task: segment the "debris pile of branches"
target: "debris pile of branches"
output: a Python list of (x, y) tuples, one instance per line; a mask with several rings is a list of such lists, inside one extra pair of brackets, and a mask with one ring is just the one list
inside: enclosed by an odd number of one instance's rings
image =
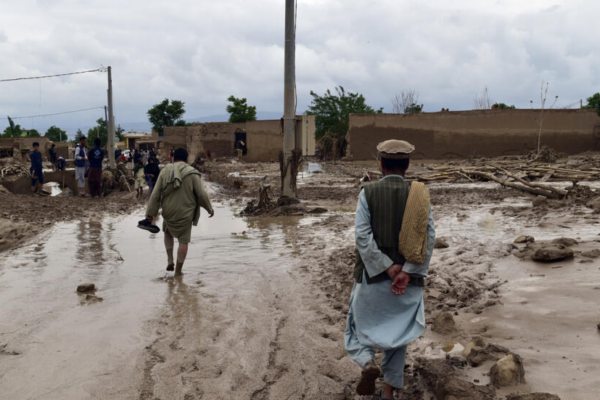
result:
[(526, 157), (527, 160), (535, 161), (539, 162), (548, 163), (555, 163), (561, 156), (561, 154), (551, 148), (543, 145), (539, 152), (535, 150), (531, 151)]
[(31, 176), (29, 169), (29, 168), (22, 164), (15, 163), (13, 164), (1, 167), (1, 171), (0, 173), (1, 179), (3, 179), (8, 176), (14, 175), (21, 176)]
[[(432, 167), (433, 174), (413, 176), (417, 180), (425, 182), (440, 181), (493, 181), (507, 187), (527, 192), (533, 195), (541, 196), (553, 199), (562, 199), (574, 196), (580, 198), (595, 195), (577, 184), (580, 180), (600, 180), (600, 168), (590, 167), (576, 169), (567, 165), (557, 166), (539, 163), (528, 163), (518, 165), (515, 161), (507, 162), (486, 163), (480, 166), (454, 166)], [(546, 183), (550, 178), (554, 181), (568, 181), (573, 183), (571, 188), (558, 188)]]
[(269, 195), (270, 191), (270, 185), (261, 185), (259, 189), (259, 198), (250, 201), (241, 213), (241, 215), (248, 216), (266, 216), (270, 217), (283, 216), (301, 216), (307, 214), (319, 214), (327, 212), (327, 210), (320, 208), (309, 209), (304, 205), (299, 202), (299, 200), (285, 196), (279, 197), (276, 201), (272, 201)]

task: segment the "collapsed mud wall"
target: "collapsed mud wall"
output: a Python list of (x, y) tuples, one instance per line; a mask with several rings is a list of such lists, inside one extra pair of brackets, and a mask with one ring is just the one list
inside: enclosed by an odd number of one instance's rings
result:
[[(539, 121), (541, 110), (515, 109), (517, 110), (484, 110), (414, 114), (354, 114), (350, 115), (349, 128), (346, 138), (349, 144), (346, 155), (349, 160), (370, 160), (375, 157), (377, 143), (390, 139), (400, 139), (409, 141), (416, 146), (415, 157), (423, 159), (463, 158), (475, 155), (489, 157), (525, 154), (537, 148)], [(575, 154), (587, 151), (600, 150), (600, 119), (595, 110), (545, 110), (543, 116), (542, 144), (568, 154)]]

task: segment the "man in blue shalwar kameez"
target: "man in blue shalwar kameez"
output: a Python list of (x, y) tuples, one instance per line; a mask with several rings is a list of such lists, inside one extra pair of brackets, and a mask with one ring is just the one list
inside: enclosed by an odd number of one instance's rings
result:
[[(357, 260), (354, 272), (355, 283), (351, 295), (345, 335), (345, 346), (349, 356), (363, 368), (357, 388), (358, 395), (372, 395), (375, 391), (375, 380), (383, 373), (385, 384), (379, 398), (392, 399), (394, 390), (404, 387), (404, 370), (407, 345), (419, 337), (425, 330), (425, 317), (422, 290), (433, 250), (435, 239), (434, 223), (430, 209), (426, 232), (427, 238), (424, 262), (420, 264), (409, 263), (398, 251), (398, 242), (410, 185), (404, 178), (414, 146), (404, 141), (389, 140), (378, 145), (378, 153), (384, 178), (378, 182), (366, 185), (360, 193), (356, 215), (355, 232), (357, 251)], [(375, 348), (384, 351), (381, 368), (374, 363)]]

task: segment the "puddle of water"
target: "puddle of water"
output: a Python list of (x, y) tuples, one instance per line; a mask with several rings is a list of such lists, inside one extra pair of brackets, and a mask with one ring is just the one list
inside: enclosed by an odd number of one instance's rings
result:
[[(135, 376), (138, 357), (152, 341), (155, 334), (150, 323), (166, 312), (176, 318), (189, 318), (190, 303), (208, 303), (195, 308), (215, 310), (222, 306), (231, 311), (231, 318), (246, 318), (262, 306), (264, 286), (276, 276), (288, 276), (287, 271), (294, 265), (290, 256), (299, 245), (293, 240), (300, 218), (274, 218), (248, 224), (244, 219), (236, 217), (230, 208), (215, 204), (215, 217), (209, 220), (204, 212), (198, 227), (192, 229), (192, 239), (184, 269), (183, 282), (175, 286), (171, 280), (164, 280), (166, 260), (162, 233), (154, 235), (135, 227), (143, 212), (121, 219), (94, 220), (60, 224), (36, 243), (0, 257), (0, 341), (8, 350), (20, 352), (19, 356), (4, 357), (0, 366), (0, 393), (9, 398), (90, 398), (95, 387), (115, 387), (115, 377)], [(101, 302), (89, 303), (75, 291), (78, 284), (90, 282), (97, 286), (96, 296), (104, 298)], [(201, 282), (201, 286), (193, 286), (193, 282)]]

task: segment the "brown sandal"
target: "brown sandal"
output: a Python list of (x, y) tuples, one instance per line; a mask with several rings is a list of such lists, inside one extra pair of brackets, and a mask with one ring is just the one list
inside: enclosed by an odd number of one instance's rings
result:
[(369, 361), (365, 366), (362, 371), (361, 377), (358, 383), (356, 391), (358, 395), (364, 396), (371, 395), (375, 394), (376, 387), (375, 385), (376, 381), (381, 375), (381, 369), (373, 361)]

